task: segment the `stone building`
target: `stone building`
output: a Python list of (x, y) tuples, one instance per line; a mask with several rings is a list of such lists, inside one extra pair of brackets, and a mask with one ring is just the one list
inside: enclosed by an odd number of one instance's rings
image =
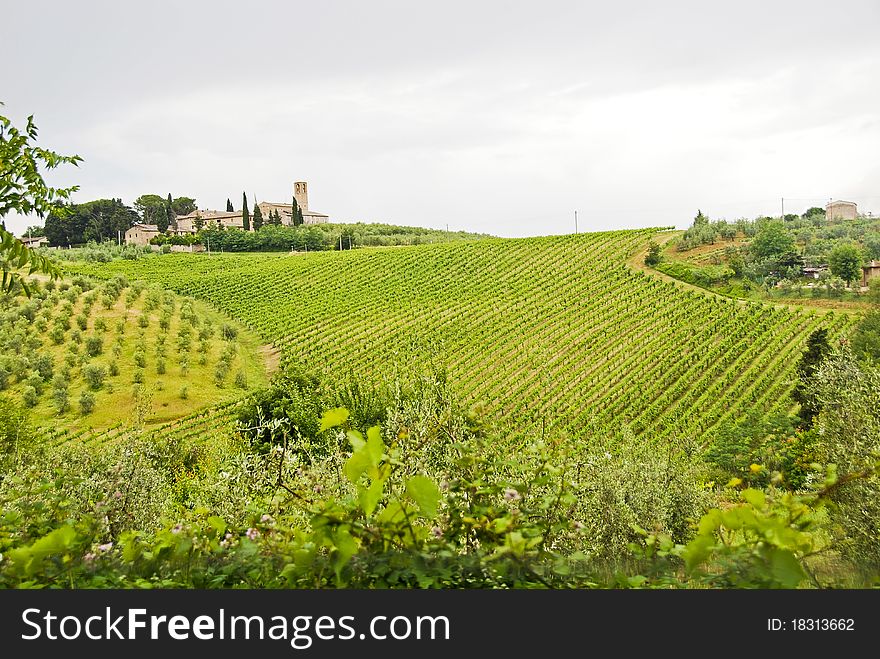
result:
[[(243, 228), (242, 216), (240, 211), (229, 212), (225, 211), (203, 210), (197, 210), (185, 216), (177, 216), (176, 221), (177, 227), (176, 234), (196, 234), (198, 230), (197, 225), (197, 219), (200, 218), (202, 222), (202, 228), (216, 227), (233, 228)], [(169, 229), (174, 233), (174, 229)]]
[(126, 244), (145, 246), (149, 245), (151, 239), (159, 234), (158, 226), (149, 224), (137, 223), (125, 232), (125, 240)]
[(49, 244), (49, 240), (44, 236), (32, 237), (28, 237), (26, 236), (19, 239), (26, 247), (33, 248), (46, 246)]
[[(196, 210), (191, 213), (176, 218), (176, 224), (169, 227), (168, 233), (180, 235), (195, 235), (198, 231), (197, 220), (201, 220), (201, 228), (216, 227), (243, 229), (243, 224), (241, 211)], [(302, 212), (304, 226), (330, 222), (330, 216), (308, 209), (308, 192), (307, 181), (294, 182), (293, 194)], [(138, 223), (126, 232), (126, 244), (148, 245), (150, 239), (159, 234), (157, 226)], [(291, 225), (292, 204), (261, 202), (257, 204), (261, 211), (265, 224), (271, 212), (278, 211), (284, 225)], [(251, 230), (253, 231), (253, 217), (251, 213)]]
[(873, 261), (862, 267), (863, 272), (862, 283), (862, 287), (867, 287), (870, 280), (876, 277), (880, 277), (880, 261)]
[[(304, 225), (310, 225), (328, 223), (330, 220), (329, 216), (309, 209), (308, 194), (308, 186), (307, 182), (302, 181), (294, 183), (293, 195), (296, 200), (298, 205), (302, 212)], [(258, 203), (265, 223), (271, 212), (278, 211), (282, 219), (282, 224), (287, 225), (291, 225), (292, 204), (265, 202)]]
[(835, 200), (828, 203), (825, 208), (826, 212), (826, 220), (855, 220), (857, 217), (857, 205), (853, 202), (839, 200)]

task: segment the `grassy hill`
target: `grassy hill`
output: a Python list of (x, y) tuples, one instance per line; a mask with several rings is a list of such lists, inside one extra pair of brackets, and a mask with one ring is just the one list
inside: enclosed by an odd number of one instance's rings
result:
[(741, 302), (690, 290), (626, 266), (627, 257), (645, 245), (654, 230), (638, 230), (526, 239), (497, 239), (434, 245), (293, 255), (170, 255), (160, 258), (74, 266), (80, 271), (106, 277), (118, 274), (154, 282), (208, 302), (283, 349), (285, 359), (377, 380), (431, 366), (445, 368), (456, 392), (467, 401), (481, 401), (510, 420), (579, 438), (619, 433), (623, 425), (657, 439), (683, 433), (704, 440), (722, 423), (756, 410), (768, 413), (789, 410), (794, 366), (811, 331), (824, 326), (839, 334), (853, 321), (846, 315)]
[(243, 391), (268, 381), (257, 338), (203, 303), (188, 299), (141, 281), (131, 284), (123, 277), (114, 278), (95, 288), (89, 280), (79, 277), (72, 281), (50, 282), (31, 299), (16, 297), (0, 317), (0, 387), (32, 410), (32, 418), (60, 441), (93, 430), (98, 432), (135, 425), (150, 427), (185, 417), (194, 411), (226, 400), (242, 398)]

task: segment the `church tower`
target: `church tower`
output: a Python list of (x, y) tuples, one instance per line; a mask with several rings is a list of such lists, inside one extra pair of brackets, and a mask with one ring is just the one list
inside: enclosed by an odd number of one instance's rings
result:
[(309, 210), (308, 203), (308, 199), (307, 182), (302, 181), (294, 183), (294, 196), (300, 209), (305, 212)]

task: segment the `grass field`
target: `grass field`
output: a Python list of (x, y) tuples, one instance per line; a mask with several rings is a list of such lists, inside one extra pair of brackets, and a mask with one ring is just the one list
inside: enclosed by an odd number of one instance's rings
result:
[(378, 380), (431, 365), (445, 368), (456, 392), (467, 401), (482, 402), (506, 418), (576, 437), (618, 433), (623, 425), (659, 438), (681, 433), (705, 440), (719, 425), (754, 409), (770, 412), (789, 411), (795, 364), (810, 332), (824, 326), (837, 335), (854, 322), (849, 315), (733, 301), (685, 289), (626, 266), (626, 258), (645, 245), (654, 230), (638, 230), (526, 239), (498, 239), (452, 244), (292, 255), (168, 255), (160, 258), (75, 266), (78, 271), (105, 277), (119, 273), (157, 283), (208, 302), (284, 350), (284, 359)]

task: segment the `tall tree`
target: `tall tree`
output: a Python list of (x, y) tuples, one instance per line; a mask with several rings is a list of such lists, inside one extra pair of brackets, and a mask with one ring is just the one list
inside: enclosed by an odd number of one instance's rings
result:
[(788, 252), (794, 252), (795, 242), (792, 234), (786, 229), (781, 221), (770, 221), (763, 224), (751, 244), (751, 250), (758, 259), (777, 258)]
[(244, 231), (250, 231), (250, 218), (247, 199), (246, 192), (243, 192), (242, 215), (242, 226)]
[(292, 201), (291, 216), (291, 226), (301, 226), (303, 223), (303, 219), (302, 212), (299, 206), (295, 196), (294, 196)]
[(226, 204), (226, 211), (229, 212), (234, 212), (234, 209), (231, 201), (228, 197)]
[(36, 145), (38, 131), (32, 116), (28, 117), (26, 127), (23, 132), (14, 127), (9, 119), (0, 114), (0, 270), (2, 274), (0, 290), (10, 293), (20, 290), (29, 296), (30, 292), (26, 277), (35, 272), (46, 274), (54, 279), (60, 276), (58, 268), (44, 256), (28, 248), (5, 229), (2, 219), (11, 211), (22, 215), (35, 214), (41, 218), (52, 212), (63, 213), (62, 205), (78, 187), (49, 188), (40, 172), (40, 168), (53, 169), (62, 164), (76, 165), (82, 160), (78, 155), (68, 156), (59, 154)]
[(188, 215), (198, 209), (194, 198), (184, 197), (178, 197), (173, 199), (172, 206), (174, 213), (178, 216)]
[(196, 230), (197, 231), (201, 231), (204, 225), (204, 221), (200, 214), (197, 214), (194, 220), (194, 226)]
[(141, 217), (144, 223), (158, 225), (163, 218), (167, 223), (167, 212), (165, 208), (166, 201), (160, 196), (154, 194), (140, 195), (134, 202), (134, 207)]
[(862, 273), (863, 256), (860, 249), (856, 245), (850, 244), (841, 244), (834, 248), (829, 258), (829, 265), (832, 274), (846, 281), (849, 287), (852, 281), (860, 277)]
[(253, 212), (253, 227), (254, 231), (259, 231), (263, 225), (263, 221), (262, 212), (259, 206), (255, 201)]
[(807, 349), (802, 355), (796, 367), (799, 379), (792, 394), (794, 399), (801, 407), (798, 413), (801, 419), (802, 425), (807, 428), (811, 426), (814, 418), (820, 411), (820, 402), (815, 395), (815, 378), (820, 366), (832, 351), (828, 338), (828, 331), (824, 329), (817, 329), (807, 339)]
[(291, 226), (298, 226), (298, 205), (295, 195), (292, 200), (291, 213), (291, 220), (290, 222)]
[(174, 227), (175, 231), (177, 227), (176, 215), (173, 209), (173, 199), (170, 191), (167, 196), (167, 199), (165, 208), (168, 225)]

